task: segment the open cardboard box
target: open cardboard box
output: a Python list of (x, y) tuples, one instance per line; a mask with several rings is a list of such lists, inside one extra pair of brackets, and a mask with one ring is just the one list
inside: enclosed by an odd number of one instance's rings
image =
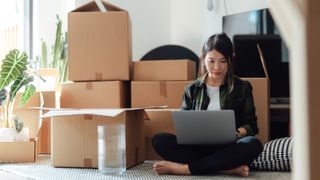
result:
[[(39, 128), (41, 125), (41, 110), (31, 109), (27, 107), (42, 107), (43, 104), (42, 95), (39, 91), (31, 97), (27, 103), (24, 107), (19, 107), (17, 102), (15, 104), (13, 113), (19, 117), (24, 123), (24, 127), (29, 127), (30, 138), (30, 142), (0, 142), (0, 161), (9, 162), (35, 162), (37, 158), (37, 139)], [(21, 98), (22, 93), (18, 93), (16, 97), (17, 101)]]
[[(38, 151), (39, 154), (50, 154), (51, 152), (51, 119), (49, 118), (42, 118), (42, 123), (41, 127), (39, 131), (38, 139), (37, 143)], [(44, 107), (53, 108), (60, 108), (60, 92), (58, 91), (42, 91), (44, 102)], [(44, 113), (48, 112), (48, 110), (43, 110), (43, 114)]]
[(96, 168), (98, 167), (98, 142), (97, 127), (98, 125), (119, 124), (125, 124), (126, 150), (126, 167), (128, 168), (145, 161), (145, 150), (144, 127), (144, 120), (148, 119), (143, 108), (128, 108), (126, 109), (53, 109), (44, 115), (43, 117), (51, 117), (52, 136), (51, 147), (52, 166), (57, 167), (73, 167)]
[(265, 73), (265, 77), (254, 77), (242, 78), (240, 79), (246, 80), (250, 82), (253, 88), (253, 94), (254, 102), (256, 110), (257, 121), (259, 130), (259, 132), (257, 136), (262, 143), (264, 144), (269, 141), (270, 128), (270, 110), (269, 106), (270, 102), (270, 94), (269, 90), (270, 86), (270, 80), (262, 52), (259, 46), (257, 46), (260, 55), (260, 59), (262, 63), (264, 72)]

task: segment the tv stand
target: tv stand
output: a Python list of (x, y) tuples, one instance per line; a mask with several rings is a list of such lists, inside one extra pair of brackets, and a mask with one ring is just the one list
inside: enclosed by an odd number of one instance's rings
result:
[(289, 98), (279, 97), (273, 97), (275, 98), (270, 98), (270, 104), (290, 104), (290, 98), (288, 97)]
[(270, 140), (275, 139), (283, 137), (287, 137), (290, 136), (290, 99), (288, 98), (270, 98)]

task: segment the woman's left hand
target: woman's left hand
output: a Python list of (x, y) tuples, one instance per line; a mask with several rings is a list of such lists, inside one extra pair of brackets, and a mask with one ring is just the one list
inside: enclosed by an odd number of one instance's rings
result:
[(247, 132), (245, 128), (241, 127), (237, 129), (237, 133), (238, 131), (237, 135), (239, 139), (245, 136), (246, 136)]

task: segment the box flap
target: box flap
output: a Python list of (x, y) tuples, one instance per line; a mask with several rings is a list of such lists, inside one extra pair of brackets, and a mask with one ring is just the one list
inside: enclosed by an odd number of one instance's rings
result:
[(263, 53), (259, 45), (260, 44), (257, 44), (257, 48), (259, 53), (260, 58), (263, 68), (264, 72), (266, 76), (266, 78), (270, 79), (269, 78), (268, 72), (267, 68), (263, 54)]
[(76, 115), (86, 114), (97, 115), (112, 117), (115, 117), (125, 111), (132, 111), (148, 109), (164, 108), (168, 106), (146, 106), (148, 107), (134, 108), (128, 108), (108, 109), (97, 109), (99, 108), (93, 109), (82, 109), (62, 108), (58, 109), (52, 108), (44, 108), (34, 107), (31, 109), (38, 109), (45, 110), (49, 110), (49, 112), (45, 113), (42, 117), (42, 118), (59, 116)]
[(113, 117), (115, 117), (125, 111), (124, 109), (58, 109), (54, 110), (51, 110), (42, 116), (42, 118), (59, 116), (76, 115), (86, 114), (97, 115)]
[[(95, 1), (90, 1), (90, 2), (83, 5), (77, 8), (70, 12), (101, 12)], [(104, 7), (105, 7), (108, 12), (105, 13), (108, 13), (110, 11), (126, 11), (122, 9), (107, 2), (103, 1), (101, 1)]]

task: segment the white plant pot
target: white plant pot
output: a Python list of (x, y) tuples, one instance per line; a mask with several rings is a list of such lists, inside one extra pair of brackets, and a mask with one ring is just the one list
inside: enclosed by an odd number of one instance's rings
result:
[(15, 128), (0, 128), (0, 142), (28, 142), (29, 140), (29, 128), (27, 127), (25, 127), (18, 133)]

